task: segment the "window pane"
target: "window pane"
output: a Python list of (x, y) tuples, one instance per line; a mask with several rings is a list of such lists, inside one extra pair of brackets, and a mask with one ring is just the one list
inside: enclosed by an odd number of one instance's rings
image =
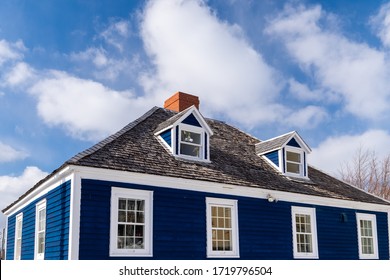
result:
[(197, 133), (182, 130), (181, 133), (181, 141), (183, 141), (189, 143), (200, 144), (201, 142), (201, 135)]
[(298, 163), (302, 162), (301, 161), (301, 157), (300, 153), (296, 153), (288, 151), (286, 153), (287, 161), (292, 161)]
[(180, 146), (180, 152), (181, 154), (190, 156), (199, 157), (200, 155), (200, 147), (198, 146), (191, 145), (182, 143)]
[(311, 223), (311, 219), (310, 215), (300, 214), (296, 214), (295, 219), (296, 225), (296, 229), (297, 237), (296, 235), (297, 243), (297, 252), (304, 253), (311, 253), (313, 252), (313, 248)]
[(232, 228), (231, 215), (231, 207), (216, 207), (212, 206), (211, 211), (213, 216), (211, 220), (212, 224), (212, 238), (213, 250), (218, 251), (232, 251), (232, 233), (231, 226)]
[(300, 165), (298, 164), (293, 163), (289, 162), (287, 162), (287, 172), (291, 173), (300, 174)]
[(126, 209), (126, 199), (119, 199), (118, 206), (119, 209)]
[(119, 211), (118, 214), (118, 222), (126, 222), (126, 211)]

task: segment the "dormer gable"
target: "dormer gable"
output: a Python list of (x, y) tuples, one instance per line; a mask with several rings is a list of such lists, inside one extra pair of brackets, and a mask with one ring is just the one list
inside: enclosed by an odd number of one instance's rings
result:
[(256, 153), (265, 159), (269, 164), (275, 168), (281, 173), (289, 177), (308, 179), (307, 157), (311, 150), (310, 148), (296, 131), (291, 132), (256, 144)]
[(160, 124), (155, 131), (155, 135), (159, 140), (172, 155), (178, 158), (197, 161), (210, 162), (210, 138), (213, 134), (211, 129), (197, 108), (194, 104)]

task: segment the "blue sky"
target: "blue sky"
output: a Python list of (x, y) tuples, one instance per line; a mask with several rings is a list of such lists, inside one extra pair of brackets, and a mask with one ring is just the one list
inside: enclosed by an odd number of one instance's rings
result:
[[(0, 208), (4, 208), (37, 182), (72, 156), (121, 128), (154, 106), (162, 106), (164, 100), (178, 90), (200, 96), (202, 115), (223, 120), (263, 140), (294, 130), (298, 131), (313, 150), (310, 159), (310, 164), (337, 176), (340, 165), (351, 159), (360, 146), (375, 150), (379, 157), (390, 154), (390, 1), (298, 1), (173, 0), (169, 1), (132, 1), (42, 0), (38, 1), (16, 0), (0, 0)], [(1, 215), (0, 224), (5, 224)]]

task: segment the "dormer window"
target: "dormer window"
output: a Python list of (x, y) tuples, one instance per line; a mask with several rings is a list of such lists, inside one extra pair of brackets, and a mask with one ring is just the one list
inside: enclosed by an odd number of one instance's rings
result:
[(304, 152), (299, 150), (291, 150), (290, 148), (286, 148), (286, 172), (287, 174), (291, 174), (297, 176), (303, 176), (304, 166), (303, 167), (304, 161), (303, 163)]
[(289, 177), (308, 179), (307, 168), (307, 161), (306, 159), (311, 150), (299, 135), (297, 132), (294, 131), (287, 134), (256, 144), (256, 153), (261, 156), (273, 167), (283, 174)]
[(160, 124), (156, 130), (155, 134), (162, 144), (168, 149), (171, 154), (177, 158), (207, 162), (210, 162), (209, 140), (212, 135), (212, 131), (204, 119), (195, 106), (191, 106), (185, 110), (175, 115), (171, 118)]
[(197, 129), (191, 128), (187, 128), (185, 129), (181, 129), (180, 134), (180, 155), (188, 156), (192, 157), (201, 158), (201, 151), (203, 150), (202, 145), (202, 131), (201, 129)]

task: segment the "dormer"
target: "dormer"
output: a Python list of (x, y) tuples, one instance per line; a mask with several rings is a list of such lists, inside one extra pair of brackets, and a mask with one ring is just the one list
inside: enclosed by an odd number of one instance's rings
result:
[(178, 112), (177, 114), (160, 124), (155, 131), (155, 135), (173, 156), (184, 159), (197, 161), (210, 162), (210, 138), (213, 134), (211, 129), (199, 111), (199, 101), (198, 97), (180, 92), (178, 92), (167, 100), (164, 105), (165, 109), (167, 109)]
[(297, 132), (293, 131), (293, 132), (288, 133), (256, 144), (256, 154), (264, 158), (267, 162), (281, 173), (288, 177), (308, 179), (307, 156), (311, 151), (310, 147), (307, 145)]

